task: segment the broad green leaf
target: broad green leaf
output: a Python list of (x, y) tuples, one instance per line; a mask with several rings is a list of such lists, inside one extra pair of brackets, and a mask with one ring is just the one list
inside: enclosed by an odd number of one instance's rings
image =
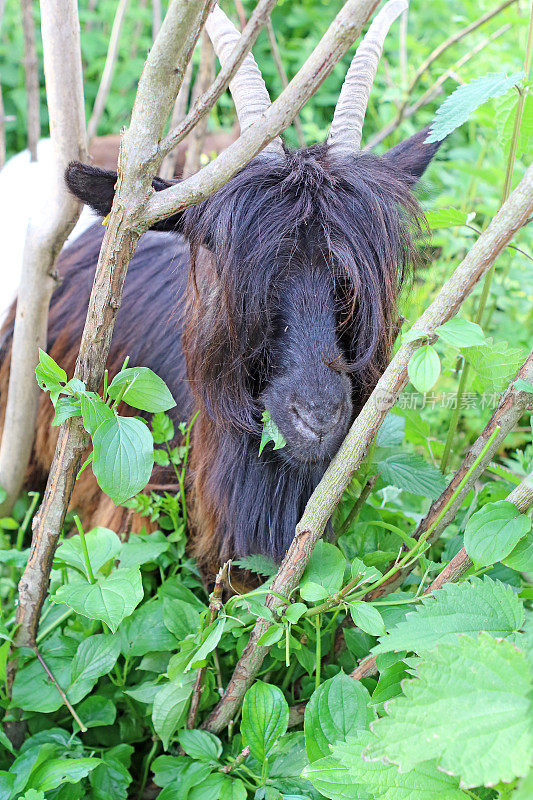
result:
[(71, 680), (67, 695), (71, 703), (76, 704), (86, 695), (90, 692), (100, 677), (110, 672), (117, 660), (120, 652), (120, 637), (98, 634), (85, 639), (79, 644), (76, 654), (72, 663)]
[(374, 567), (368, 567), (360, 558), (354, 558), (351, 563), (351, 572), (352, 578), (358, 578), (360, 583), (365, 583), (372, 582), (381, 578), (382, 574)]
[(302, 773), (323, 796), (332, 800), (376, 800), (363, 784), (356, 781), (346, 767), (338, 760), (329, 755), (313, 762), (304, 768)]
[(127, 417), (117, 417), (100, 423), (93, 436), (94, 459), (92, 467), (99, 486), (118, 506), (143, 489), (149, 481), (153, 466), (153, 439), (147, 426), (139, 420)]
[(113, 751), (118, 748), (114, 748), (110, 751), (104, 752), (101, 764), (94, 769), (90, 774), (89, 779), (91, 787), (91, 800), (127, 800), (128, 792), (128, 788), (132, 781), (132, 778), (128, 770), (118, 757), (113, 757)]
[(283, 436), (279, 430), (276, 424), (272, 419), (268, 410), (265, 410), (262, 415), (263, 427), (258, 456), (260, 456), (266, 444), (271, 441), (273, 442), (273, 450), (281, 449), (286, 446), (286, 442)]
[(76, 784), (84, 778), (101, 763), (101, 759), (97, 758), (55, 758), (47, 760), (36, 769), (32, 773), (26, 788), (32, 788), (38, 791), (42, 791), (47, 792), (60, 786), (65, 783), (69, 783)]
[(382, 704), (395, 697), (401, 694), (401, 683), (407, 674), (406, 670), (406, 666), (403, 660), (398, 658), (395, 652), (393, 662), (385, 666), (378, 661), (379, 677), (377, 685), (372, 694), (372, 705), (375, 706)]
[(131, 534), (127, 542), (123, 543), (120, 551), (119, 562), (120, 568), (129, 568), (142, 565), (156, 560), (159, 556), (170, 548), (170, 543), (161, 532), (156, 532), (149, 534)]
[(533, 572), (533, 530), (530, 530), (523, 539), (521, 539), (508, 556), (503, 559), (503, 563), (512, 569), (521, 572)]
[(476, 109), (490, 99), (504, 94), (513, 86), (519, 84), (523, 77), (523, 72), (517, 72), (508, 77), (505, 73), (491, 73), (458, 87), (444, 102), (437, 111), (432, 122), (429, 135), (426, 139), (427, 143), (440, 141), (465, 122)]
[(16, 568), (21, 569), (25, 567), (29, 557), (30, 552), (30, 548), (20, 551), (13, 548), (9, 550), (0, 550), (0, 564), (4, 564), (16, 567)]
[(305, 709), (304, 726), (306, 749), (309, 761), (314, 761), (330, 754), (330, 745), (347, 737), (356, 730), (365, 729), (373, 718), (373, 712), (369, 709), (370, 698), (369, 693), (363, 685), (340, 671), (335, 677), (324, 682), (313, 694)]
[(163, 651), (168, 652), (175, 650), (178, 645), (178, 641), (166, 624), (165, 616), (164, 601), (152, 598), (151, 602), (141, 605), (124, 623), (121, 627), (122, 649), (123, 655), (127, 657), (136, 656), (142, 656), (149, 652)]
[(72, 417), (80, 416), (81, 412), (80, 406), (80, 402), (78, 399), (70, 398), (60, 398), (57, 402), (55, 408), (55, 414), (52, 422), (52, 426), (56, 427), (62, 424), (63, 422)]
[[(513, 136), (516, 108), (519, 97), (518, 92), (509, 92), (506, 96), (501, 98), (497, 103), (496, 108), (496, 123), (498, 127), (498, 142), (503, 148), (506, 154), (508, 154)], [(533, 137), (533, 96), (530, 91), (525, 94), (523, 112), (517, 144), (517, 149), (516, 154), (518, 158), (527, 154), (529, 148)]]
[(478, 637), (460, 636), (453, 642), (440, 644), (418, 664), (415, 679), (403, 683), (404, 696), (389, 701), (387, 708), (388, 715), (372, 724), (372, 729), (377, 738), (365, 749), (363, 756), (372, 760), (385, 760), (398, 765), (404, 773), (429, 760), (437, 759), (442, 770), (459, 778), (463, 786), (493, 785), (501, 781), (508, 782), (527, 773), (533, 741), (533, 710), (530, 697), (531, 671), (525, 655), (509, 642), (481, 632)]
[(122, 396), (122, 400), (135, 408), (149, 412), (163, 412), (173, 408), (176, 404), (168, 388), (162, 379), (147, 367), (131, 367), (123, 370), (115, 376), (108, 390), (109, 397), (116, 399), (122, 392), (124, 386), (129, 385)]
[(201, 783), (191, 788), (187, 796), (187, 800), (245, 800), (248, 796), (246, 789), (242, 781), (237, 778), (232, 778), (220, 773), (212, 773)]
[(179, 639), (184, 639), (187, 635), (197, 632), (200, 626), (200, 614), (198, 608), (183, 600), (175, 599), (163, 598), (163, 617), (166, 627)]
[(270, 646), (276, 643), (281, 639), (284, 634), (284, 629), (283, 625), (279, 624), (273, 624), (265, 631), (258, 641), (258, 645), (266, 646)]
[(67, 373), (55, 362), (55, 360), (39, 347), (39, 363), (36, 369), (36, 373), (37, 381), (41, 389), (47, 389), (58, 384), (63, 384), (67, 382)]
[(375, 741), (373, 734), (367, 731), (361, 731), (344, 743), (338, 743), (332, 747), (333, 755), (348, 771), (351, 777), (371, 793), (372, 797), (387, 800), (449, 800), (467, 800), (468, 795), (459, 789), (458, 780), (438, 769), (435, 762), (429, 761), (417, 765), (407, 773), (402, 773), (394, 766), (364, 760), (362, 756), (363, 748), (367, 747)]
[(383, 481), (406, 491), (433, 499), (438, 498), (446, 486), (446, 480), (438, 469), (425, 461), (421, 456), (412, 453), (400, 452), (378, 461), (378, 465)]
[(368, 603), (360, 601), (356, 601), (349, 604), (350, 612), (354, 624), (362, 630), (371, 635), (378, 636), (385, 633), (385, 626), (379, 610)]
[[(13, 686), (12, 695), (12, 703), (14, 707), (27, 711), (36, 711), (43, 714), (53, 712), (60, 708), (63, 703), (62, 699), (56, 687), (49, 679), (44, 669), (37, 659), (33, 659), (22, 666), (17, 672)], [(70, 684), (71, 662), (69, 658), (50, 656), (46, 656), (46, 662), (60, 687), (65, 691)]]
[(81, 396), (80, 400), (83, 423), (85, 430), (92, 436), (100, 424), (105, 421), (115, 419), (115, 414), (107, 404), (97, 395), (91, 392), (87, 392)]
[(495, 637), (504, 637), (521, 628), (524, 618), (524, 611), (521, 601), (512, 590), (501, 583), (486, 577), (484, 579), (474, 578), (459, 584), (448, 583), (444, 585), (431, 596), (425, 597), (416, 606), (415, 610), (410, 612), (393, 628), (388, 632), (372, 650), (373, 654), (404, 650), (413, 651), (421, 655), (443, 642), (454, 642), (457, 635), (465, 633), (472, 634), (483, 630)]
[(463, 348), (463, 354), (477, 375), (480, 389), (492, 392), (499, 392), (506, 388), (525, 359), (526, 353), (522, 348), (510, 348), (507, 342), (498, 342), (494, 343), (488, 338), (486, 345)]
[(251, 754), (262, 764), (269, 757), (279, 737), (283, 735), (287, 730), (289, 718), (289, 710), (288, 705), (280, 689), (257, 680), (246, 693), (243, 704), (242, 713), (241, 732), (244, 744), (249, 746)]
[(426, 221), (431, 229), (445, 228), (465, 225), (467, 221), (467, 213), (451, 207), (449, 208), (425, 212)]
[(416, 350), (409, 362), (408, 367), (408, 374), (411, 382), (415, 389), (422, 393), (429, 391), (437, 381), (441, 371), (440, 359), (437, 352), (432, 345), (424, 345)]
[[(95, 575), (105, 564), (117, 557), (122, 547), (122, 543), (116, 533), (109, 529), (97, 526), (85, 534), (87, 549), (92, 570)], [(88, 577), (80, 536), (78, 534), (62, 541), (55, 553), (55, 559), (59, 560), (70, 566), (76, 567)]]
[(191, 669), (193, 665), (206, 659), (209, 654), (215, 649), (219, 642), (224, 630), (225, 622), (225, 617), (221, 615), (218, 619), (209, 625), (201, 634), (200, 646), (194, 652), (190, 658), (188, 663), (185, 668), (186, 671)]
[(522, 513), (509, 501), (499, 501), (492, 503), (488, 503), (470, 517), (465, 528), (464, 545), (467, 552), (470, 557), (478, 567), (488, 566), (499, 561), (508, 556), (517, 544), (531, 529), (531, 519)]
[(530, 800), (533, 795), (533, 769), (521, 780), (520, 780), (515, 790), (511, 796), (512, 800)]
[(156, 732), (163, 744), (163, 748), (167, 750), (171, 738), (185, 717), (196, 678), (196, 672), (190, 672), (182, 674), (162, 687), (155, 697), (152, 714), (152, 721)]
[(476, 323), (460, 318), (454, 318), (435, 329), (441, 340), (455, 347), (460, 348), (471, 346), (483, 346), (486, 342), (485, 336), (481, 327)]
[[(79, 704), (76, 709), (78, 715), (86, 727), (88, 728), (112, 725), (115, 722), (117, 711), (115, 704), (109, 698), (96, 695), (92, 695)], [(72, 728), (76, 731), (81, 730), (75, 721)]]
[(153, 704), (156, 695), (162, 687), (161, 683), (157, 681), (146, 681), (129, 689), (125, 690), (125, 694), (140, 702), (148, 704)]
[(211, 733), (199, 730), (185, 730), (180, 733), (178, 738), (183, 751), (192, 758), (201, 761), (210, 763), (217, 762), (222, 753), (222, 745), (218, 737)]
[(190, 800), (192, 790), (196, 787), (199, 789), (203, 789), (204, 784), (210, 774), (212, 767), (204, 763), (189, 761), (184, 764), (175, 782), (166, 786), (158, 796), (158, 800)]
[(307, 606), (302, 603), (293, 603), (288, 606), (284, 609), (283, 616), (286, 619), (292, 624), (295, 624), (307, 610)]
[(391, 447), (401, 445), (405, 434), (405, 419), (397, 414), (389, 413), (385, 418), (376, 436), (376, 445), (380, 447)]
[(407, 331), (403, 334), (401, 338), (403, 343), (405, 343), (422, 340), (426, 340), (429, 335), (428, 333), (413, 327)]
[(533, 383), (527, 382), (520, 378), (518, 378), (514, 383), (516, 389), (520, 391), (525, 391), (529, 393), (533, 393)]
[[(313, 601), (335, 593), (341, 588), (346, 564), (346, 559), (340, 549), (335, 546), (320, 539), (316, 545), (302, 577), (300, 585), (300, 594), (304, 600)], [(316, 584), (324, 590), (322, 597), (316, 597), (316, 591), (307, 592), (307, 584)]]
[(140, 573), (138, 569), (114, 571), (109, 577), (98, 579), (95, 584), (83, 583), (75, 583), (60, 586), (51, 599), (57, 603), (63, 603), (79, 613), (91, 619), (97, 619), (106, 623), (114, 633), (122, 620), (130, 614), (141, 601), (144, 594)]

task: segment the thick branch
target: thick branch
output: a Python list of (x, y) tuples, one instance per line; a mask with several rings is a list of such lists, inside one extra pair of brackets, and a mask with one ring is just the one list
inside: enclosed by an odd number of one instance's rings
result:
[[(272, 593), (266, 601), (269, 608), (275, 608), (282, 602), (274, 593), (287, 597), (298, 584), (316, 543), (321, 536), (330, 517), (366, 453), (386, 414), (394, 404), (408, 377), (407, 368), (411, 357), (422, 341), (402, 344), (369, 399), (354, 422), (346, 438), (308, 502), (302, 518), (297, 526), (294, 539), (272, 583)], [(533, 210), (533, 166), (531, 166), (520, 183), (428, 308), (415, 324), (415, 328), (429, 334), (455, 314), (465, 299), (515, 233), (528, 219)], [(225, 727), (239, 708), (245, 693), (257, 674), (269, 648), (257, 644), (269, 623), (261, 619), (256, 623), (247, 646), (237, 664), (224, 696), (212, 713), (204, 727), (215, 733)]]
[(106, 59), (92, 113), (87, 128), (87, 135), (89, 143), (96, 136), (99, 123), (100, 122), (111, 86), (115, 64), (118, 57), (119, 42), (122, 25), (125, 17), (129, 0), (119, 0), (114, 19), (110, 36)]
[(75, 1), (41, 0), (41, 21), (47, 98), (55, 162), (54, 177), (48, 188), (49, 196), (43, 199), (40, 209), (31, 219), (27, 230), (14, 331), (8, 396), (0, 455), (0, 483), (7, 492), (6, 501), (0, 507), (0, 514), (8, 513), (21, 489), (32, 446), (39, 393), (34, 372), (38, 359), (38, 347), (46, 348), (49, 300), (56, 284), (55, 261), (81, 210), (79, 202), (67, 192), (63, 179), (64, 170), (71, 160), (87, 160), (85, 120), (77, 6)]

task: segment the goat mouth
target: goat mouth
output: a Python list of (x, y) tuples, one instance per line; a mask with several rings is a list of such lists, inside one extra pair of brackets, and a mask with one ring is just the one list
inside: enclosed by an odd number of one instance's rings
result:
[(344, 409), (340, 405), (334, 414), (328, 421), (327, 428), (318, 424), (316, 426), (307, 419), (304, 418), (295, 405), (291, 405), (289, 408), (292, 418), (293, 425), (297, 432), (302, 435), (307, 439), (311, 439), (320, 442), (324, 439), (328, 438), (338, 428)]

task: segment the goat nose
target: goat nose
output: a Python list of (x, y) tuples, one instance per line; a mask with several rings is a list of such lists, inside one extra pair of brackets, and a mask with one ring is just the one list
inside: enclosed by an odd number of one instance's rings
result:
[(340, 421), (343, 414), (344, 404), (344, 400), (336, 402), (327, 401), (323, 402), (316, 402), (309, 404), (302, 401), (293, 401), (289, 408), (293, 424), (297, 431), (306, 438), (315, 439), (319, 439), (331, 432), (335, 430)]

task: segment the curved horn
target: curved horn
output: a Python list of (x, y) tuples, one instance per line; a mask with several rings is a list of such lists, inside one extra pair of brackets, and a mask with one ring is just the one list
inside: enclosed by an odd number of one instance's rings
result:
[[(268, 108), (271, 104), (270, 98), (264, 81), (253, 55), (249, 53), (238, 70), (235, 76), (229, 84), (230, 91), (233, 98), (241, 133), (248, 129)], [(233, 24), (223, 11), (216, 4), (206, 21), (205, 27), (221, 64), (225, 64), (240, 37), (239, 33)], [(283, 146), (280, 138), (276, 137), (263, 151), (284, 155)]]
[(348, 71), (339, 96), (328, 138), (328, 143), (331, 149), (357, 152), (360, 148), (363, 123), (370, 93), (376, 74), (385, 38), (391, 25), (400, 14), (408, 8), (408, 0), (389, 0), (373, 20), (365, 36), (357, 49)]

